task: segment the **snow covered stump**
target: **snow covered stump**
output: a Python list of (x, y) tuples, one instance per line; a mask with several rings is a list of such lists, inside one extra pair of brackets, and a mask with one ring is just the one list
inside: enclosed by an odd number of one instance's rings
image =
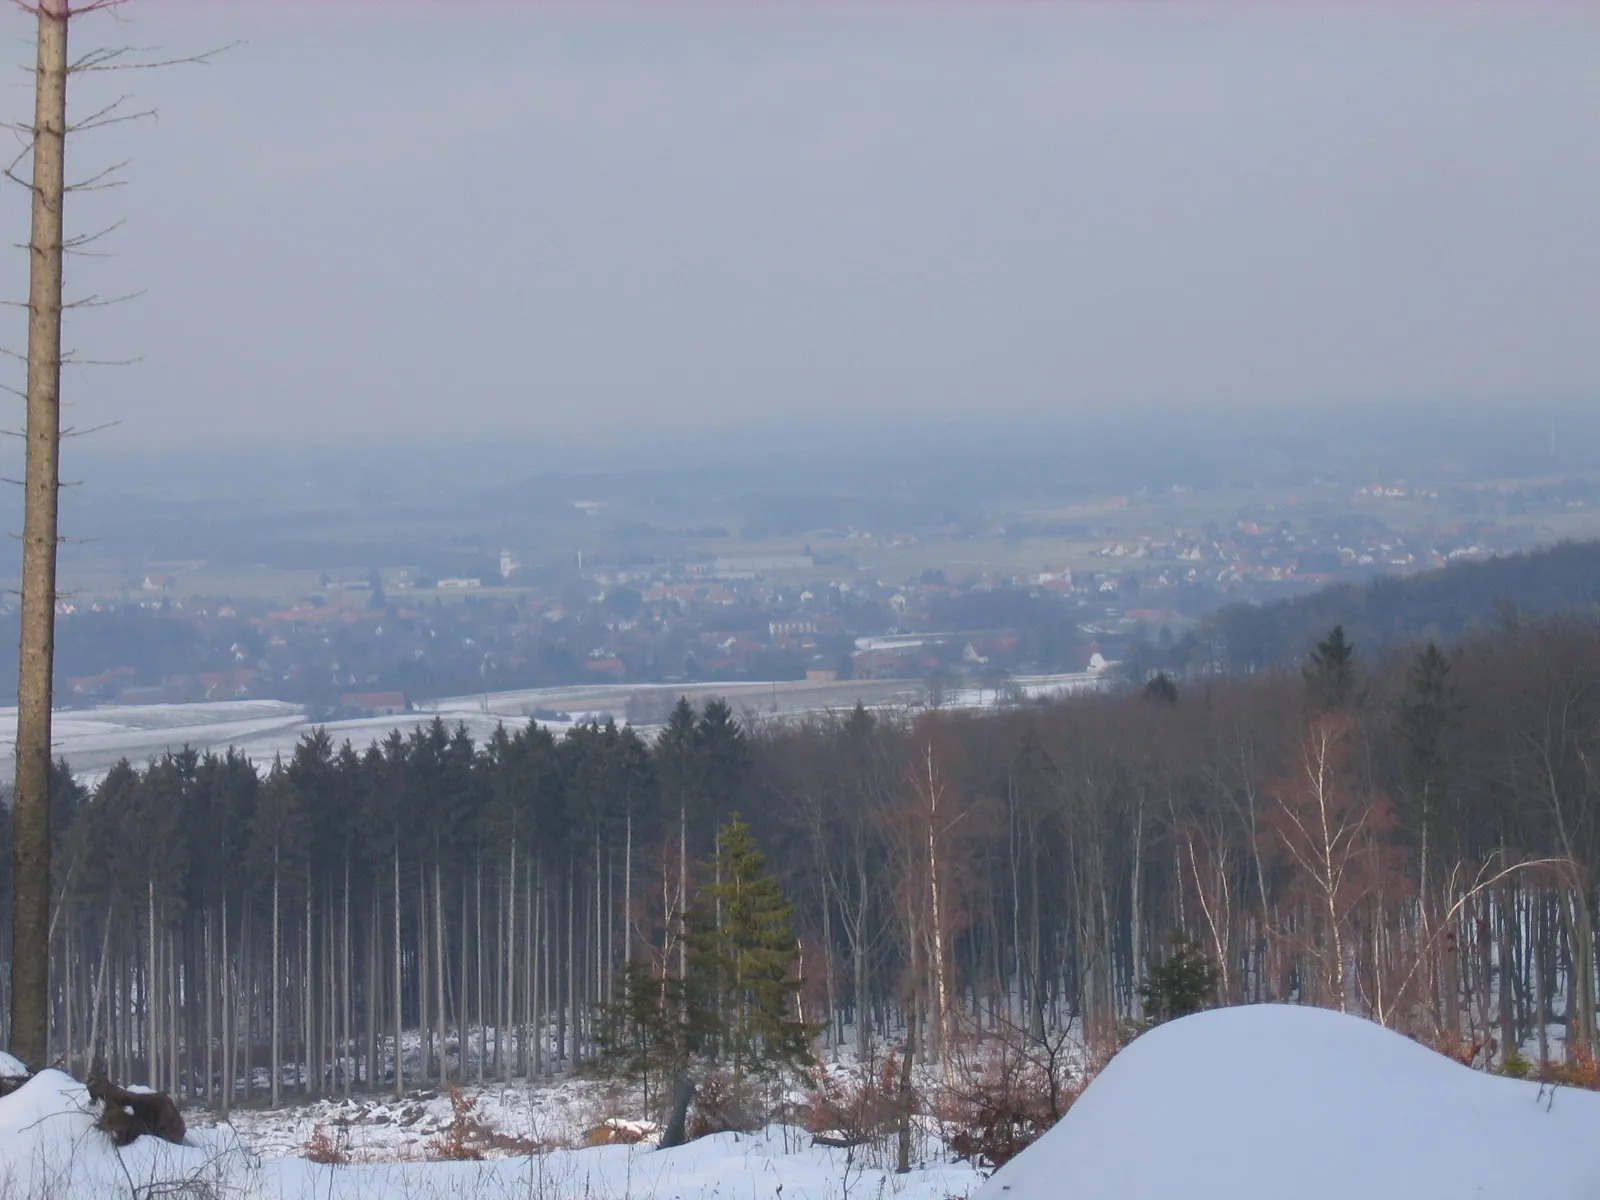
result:
[(1366, 1200), (1478, 1195), (1553, 1200), (1600, 1197), (1600, 1156), (1593, 1151), (1600, 1124), (1600, 1095), (1476, 1073), (1365, 1019), (1313, 1008), (1260, 1004), (1210, 1011), (1159, 1026), (1121, 1051), (1089, 1086), (1058, 1125), (999, 1171), (976, 1193), (974, 1200), (1122, 1200), (1134, 1197), (1183, 1196), (1193, 1200)]
[(85, 1089), (91, 1101), (101, 1107), (96, 1127), (109, 1135), (117, 1146), (126, 1146), (140, 1136), (153, 1136), (176, 1145), (184, 1144), (187, 1131), (185, 1122), (172, 1098), (163, 1092), (125, 1089), (96, 1074), (91, 1074)]

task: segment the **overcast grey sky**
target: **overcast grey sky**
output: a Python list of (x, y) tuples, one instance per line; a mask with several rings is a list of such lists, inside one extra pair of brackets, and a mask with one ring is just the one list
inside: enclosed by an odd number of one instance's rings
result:
[[(181, 54), (239, 40), (215, 65), (115, 79), (160, 121), (91, 134), (69, 153), (82, 172), (131, 154), (127, 188), (80, 199), (70, 216), (79, 228), (123, 217), (114, 260), (75, 264), (73, 291), (149, 290), (132, 304), (77, 318), (68, 340), (89, 354), (146, 356), (128, 370), (67, 373), (74, 421), (121, 420), (100, 444), (259, 436), (281, 441), (658, 426), (717, 429), (817, 418), (938, 420), (1152, 406), (1291, 408), (1327, 401), (1600, 395), (1600, 11), (1597, 6), (1199, 5), (732, 6), (209, 2), (130, 0), (122, 23), (84, 22), (77, 44), (121, 40)], [(1, 97), (13, 119), (29, 111), (29, 81), (19, 72)], [(13, 188), (0, 217), (22, 240), (25, 197)], [(27, 20), (10, 15), (13, 58), (29, 57)], [(14, 251), (3, 279), (23, 295), (26, 258)], [(80, 112), (105, 90), (100, 80), (75, 97)]]

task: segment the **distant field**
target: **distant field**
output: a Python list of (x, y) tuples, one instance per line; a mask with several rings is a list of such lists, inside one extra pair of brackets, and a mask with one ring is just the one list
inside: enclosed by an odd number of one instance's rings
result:
[[(613, 570), (618, 560), (654, 556), (666, 563), (729, 557), (794, 555), (808, 548), (820, 562), (813, 570), (770, 573), (769, 580), (792, 586), (830, 579), (901, 584), (935, 569), (951, 577), (1024, 575), (1048, 569), (1127, 570), (1129, 560), (1107, 560), (1094, 553), (1109, 542), (1159, 541), (1215, 523), (1226, 531), (1241, 519), (1269, 525), (1286, 518), (1300, 528), (1348, 513), (1376, 518), (1403, 535), (1483, 520), (1498, 528), (1501, 548), (1600, 536), (1600, 508), (1544, 509), (1536, 513), (1472, 516), (1454, 511), (1449, 498), (1358, 498), (1349, 484), (1312, 483), (1301, 486), (1218, 487), (1200, 491), (1111, 494), (1090, 502), (1041, 496), (986, 505), (988, 528), (1063, 526), (1074, 530), (1061, 536), (954, 535), (947, 526), (911, 524), (904, 528), (871, 528), (867, 537), (846, 536), (838, 529), (747, 536), (741, 499), (683, 495), (654, 505), (596, 492), (604, 506), (588, 517), (565, 505), (452, 507), (396, 514), (340, 500), (309, 534), (298, 511), (280, 534), (317, 562), (295, 571), (248, 560), (273, 557), (275, 541), (250, 541), (277, 527), (261, 518), (235, 541), (226, 540), (233, 510), (218, 511), (196, 533), (196, 543), (183, 564), (144, 560), (91, 540), (62, 547), (62, 588), (84, 599), (213, 596), (280, 602), (319, 592), (319, 575), (362, 579), (374, 564), (391, 577), (433, 553), (482, 554), (485, 592), (515, 597), (525, 587), (496, 588), (488, 557), (507, 547), (529, 566), (572, 563), (580, 551), (597, 570)], [(172, 574), (177, 582), (163, 591), (139, 588), (144, 574)], [(727, 537), (690, 537), (681, 530), (726, 528)], [(418, 590), (409, 595), (455, 600), (462, 592)], [(1072, 467), (1063, 466), (1063, 494), (1069, 493)]]
[[(899, 708), (923, 703), (922, 687), (914, 681), (875, 681), (583, 686), (502, 692), (452, 698), (421, 705), (413, 714), (322, 723), (338, 744), (348, 739), (360, 749), (397, 728), (407, 729), (440, 717), (453, 726), (461, 722), (481, 742), (501, 724), (520, 725), (539, 713), (563, 713), (565, 719), (537, 718), (559, 731), (576, 722), (610, 716), (623, 724), (632, 697), (655, 697), (653, 708), (664, 713), (681, 693), (698, 704), (712, 697), (723, 696), (737, 712), (754, 719), (847, 710), (859, 701), (873, 708)], [(229, 701), (209, 703), (103, 707), (58, 711), (54, 719), (55, 749), (82, 778), (96, 779), (123, 757), (135, 763), (188, 746), (200, 751), (236, 748), (263, 765), (277, 754), (289, 755), (301, 737), (315, 727), (298, 705), (279, 701)], [(1087, 674), (1020, 678), (1016, 684), (1033, 696), (1080, 689), (1093, 683)], [(996, 702), (994, 692), (969, 689), (951, 694), (949, 707), (980, 707)], [(0, 743), (9, 747), (14, 740), (16, 708), (0, 708)], [(0, 755), (0, 778), (8, 778), (14, 767), (11, 754)], [(652, 720), (635, 723), (643, 731), (655, 729)]]

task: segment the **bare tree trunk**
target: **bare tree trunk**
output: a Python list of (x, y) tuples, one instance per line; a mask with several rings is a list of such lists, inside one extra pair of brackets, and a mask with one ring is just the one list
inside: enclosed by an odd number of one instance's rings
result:
[[(457, 991), (459, 1002), (457, 1023), (459, 1044), (459, 1078), (465, 1083), (469, 1075), (467, 1069), (469, 1041), (467, 1014), (469, 998), (469, 923), (468, 880), (464, 871), (461, 880), (460, 945), (459, 964), (459, 985)], [(481, 990), (481, 902), (480, 898), (480, 926), (478, 950), (480, 966), (479, 986)], [(479, 1021), (481, 1029), (482, 999), (479, 995)], [(480, 1060), (484, 1043), (480, 1040)], [(481, 849), (478, 860), (481, 873)]]
[(102, 1006), (107, 1004), (106, 988), (107, 963), (109, 954), (113, 912), (112, 906), (108, 903), (99, 961), (97, 968), (97, 979), (91, 999), (92, 1010), (86, 1057), (91, 1070), (99, 1056), (99, 1034)]
[(679, 867), (677, 893), (678, 944), (679, 980), (687, 979), (687, 943), (683, 925), (686, 911), (687, 896), (686, 805), (680, 805), (679, 852)]
[[(485, 1077), (485, 1060), (488, 1054), (485, 981), (484, 927), (482, 897), (482, 855), (480, 846), (477, 857), (474, 878), (474, 903), (476, 946), (476, 999), (475, 1014), (479, 1030), (477, 1080), (482, 1085)], [(466, 994), (466, 973), (463, 969), (462, 996)], [(462, 1081), (466, 1080), (465, 1062), (463, 1057)], [(465, 1033), (463, 1029), (463, 1056), (465, 1052)], [(465, 954), (465, 936), (463, 936), (463, 954)], [(463, 1018), (467, 1008), (463, 1003)]]
[(153, 880), (147, 880), (147, 920), (148, 954), (144, 976), (144, 985), (146, 1073), (150, 1086), (160, 1089), (160, 1048), (158, 1011), (159, 972)]
[(535, 1000), (536, 962), (537, 939), (535, 925), (534, 884), (535, 875), (531, 858), (527, 868), (527, 880), (523, 890), (525, 966), (523, 977), (524, 988), (521, 1036), (518, 1042), (518, 1071), (530, 1079), (535, 1069), (528, 1055), (528, 1037)]
[(75, 955), (72, 935), (73, 923), (70, 917), (63, 924), (62, 978), (63, 1022), (63, 1059), (68, 1074), (72, 1074), (73, 1054), (73, 986)]
[(937, 776), (930, 744), (926, 749), (926, 757), (928, 808), (927, 845), (931, 906), (930, 912), (934, 981), (935, 987), (938, 1051), (945, 1070), (949, 1071), (948, 1038), (948, 978), (945, 954), (937, 841), (940, 802), (944, 787)]
[(402, 1098), (404, 1092), (402, 1053), (403, 1013), (403, 982), (401, 876), (398, 833), (397, 831), (393, 859), (394, 878), (393, 909), (394, 949), (393, 997), (394, 1037), (394, 1085), (396, 1099)]
[(25, 469), (15, 777), (12, 810), (13, 851), (10, 1051), (35, 1071), (47, 1066), (49, 1009), (50, 813), (54, 637), (58, 535), (64, 168), (69, 0), (38, 0), (35, 110), (32, 140), (32, 195), (26, 389)]
[(280, 1106), (281, 1069), (280, 1060), (281, 1013), (282, 990), (280, 973), (281, 967), (278, 850), (274, 847), (274, 857), (272, 931), (272, 959), (271, 982), (272, 989), (271, 1016), (270, 1102), (273, 1110)]
[(169, 928), (166, 940), (167, 1002), (163, 1012), (168, 1022), (167, 1037), (168, 1060), (167, 1085), (175, 1094), (178, 1090), (178, 1014), (179, 998), (175, 948), (173, 934)]
[(533, 1032), (532, 1038), (533, 1054), (530, 1068), (534, 1074), (542, 1074), (545, 1067), (544, 1026), (548, 1010), (549, 964), (548, 952), (549, 924), (546, 897), (546, 882), (543, 876), (541, 863), (537, 864), (534, 882), (536, 898), (533, 920), (533, 966), (535, 974), (530, 998)]
[(914, 996), (907, 999), (906, 1014), (907, 1032), (904, 1057), (899, 1082), (899, 1121), (896, 1171), (900, 1174), (907, 1174), (910, 1170), (910, 1144), (913, 1091), (912, 1077), (914, 1064), (916, 1033), (916, 1002)]
[[(1133, 845), (1132, 874), (1130, 885), (1130, 924), (1131, 984), (1130, 1005), (1133, 1017), (1137, 1020), (1143, 1018), (1141, 984), (1143, 980), (1145, 951), (1143, 946), (1142, 871), (1142, 857), (1144, 824), (1143, 817), (1145, 793), (1141, 786), (1135, 817)], [(1226, 959), (1219, 959), (1219, 963), (1225, 967)]]
[(579, 1055), (578, 990), (579, 986), (575, 913), (577, 895), (573, 859), (569, 853), (568, 873), (567, 924), (567, 1000), (565, 1011), (570, 1041), (568, 1053), (569, 1072), (575, 1072), (579, 1062)]
[(305, 910), (305, 933), (301, 995), (302, 1003), (302, 1035), (304, 1049), (302, 1059), (303, 1074), (300, 1089), (303, 1095), (315, 1094), (319, 1089), (317, 1077), (321, 1073), (313, 1067), (320, 1067), (320, 1063), (314, 1064), (316, 1041), (314, 1025), (314, 983), (313, 888), (308, 877)]
[(214, 959), (212, 929), (212, 911), (208, 908), (204, 915), (203, 927), (205, 994), (205, 1036), (206, 1042), (204, 1060), (205, 1079), (204, 1084), (204, 1098), (209, 1108), (213, 1101), (214, 1057), (214, 1006), (215, 996), (213, 967)]
[(626, 819), (624, 863), (624, 897), (622, 921), (623, 925), (623, 964), (628, 964), (631, 960), (631, 915), (632, 893), (632, 852), (633, 844), (631, 804)]
[(378, 1051), (378, 1030), (379, 950), (378, 946), (381, 935), (381, 927), (379, 899), (374, 888), (366, 941), (368, 967), (364, 989), (366, 1004), (366, 1058), (365, 1083), (368, 1091), (376, 1091)]
[(509, 868), (506, 877), (508, 887), (505, 909), (505, 931), (503, 941), (503, 988), (497, 1039), (497, 1076), (504, 1082), (514, 1068), (509, 1050), (502, 1056), (500, 1050), (500, 1041), (506, 1030), (515, 1025), (515, 953), (517, 886), (517, 843), (514, 835), (511, 842)]
[[(439, 1069), (439, 1083), (444, 1084), (447, 1078), (445, 988), (446, 954), (442, 908), (442, 882), (440, 865), (437, 857), (434, 866), (434, 926), (437, 966), (436, 986)], [(465, 1082), (465, 1038), (463, 1033), (461, 1080)]]
[(339, 1047), (342, 1063), (348, 1051), (348, 1062), (342, 1078), (341, 1095), (348, 1096), (351, 1089), (351, 1076), (356, 1065), (356, 1045), (352, 1037), (351, 969), (353, 964), (351, 939), (350, 898), (350, 858), (347, 850), (344, 867), (343, 928), (343, 951), (340, 962), (341, 988), (342, 1035)]

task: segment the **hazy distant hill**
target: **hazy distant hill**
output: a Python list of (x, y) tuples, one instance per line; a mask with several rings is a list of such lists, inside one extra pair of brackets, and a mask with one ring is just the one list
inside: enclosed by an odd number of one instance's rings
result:
[(1128, 664), (1137, 672), (1158, 668), (1182, 672), (1211, 665), (1239, 673), (1293, 663), (1334, 626), (1340, 624), (1364, 656), (1395, 645), (1428, 639), (1450, 641), (1473, 629), (1501, 626), (1522, 619), (1564, 612), (1600, 613), (1600, 541), (1564, 542), (1546, 549), (1471, 562), (1462, 562), (1404, 577), (1387, 576), (1366, 584), (1338, 584), (1304, 596), (1264, 605), (1230, 604), (1208, 617), (1194, 633), (1169, 650), (1134, 650)]

